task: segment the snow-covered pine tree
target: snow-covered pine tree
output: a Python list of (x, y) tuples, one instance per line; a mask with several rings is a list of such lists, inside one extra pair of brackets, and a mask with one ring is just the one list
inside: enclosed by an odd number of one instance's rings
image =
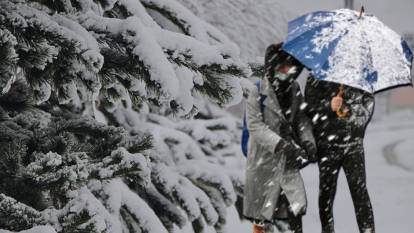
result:
[(240, 156), (237, 127), (234, 120), (224, 115), (202, 114), (207, 101), (224, 107), (238, 102), (242, 99), (243, 79), (251, 70), (240, 60), (238, 47), (217, 29), (200, 19), (174, 0), (53, 0), (11, 0), (0, 2), (0, 140), (1, 152), (0, 229), (30, 232), (171, 232), (190, 223), (194, 232), (203, 232), (209, 224), (218, 232), (223, 231), (227, 206), (233, 205), (242, 191), (242, 171), (226, 169), (226, 155)]
[[(223, 32), (240, 47), (241, 55), (242, 60), (248, 62), (253, 72), (251, 80), (263, 77), (263, 65), (265, 49), (272, 43), (277, 43), (283, 40), (287, 33), (287, 27), (288, 21), (295, 15), (288, 8), (283, 1), (265, 0), (216, 0), (212, 1), (198, 0), (176, 0), (188, 8), (195, 14), (209, 23), (213, 25)], [(244, 101), (238, 104), (226, 109), (241, 118), (245, 108)]]
[(0, 125), (0, 149), (1, 153), (0, 186), (0, 228), (16, 231), (25, 229), (40, 225), (49, 225), (59, 232), (104, 232), (108, 229), (116, 229), (109, 212), (87, 186), (94, 182), (109, 182), (115, 179), (124, 178), (132, 179), (143, 186), (150, 181), (150, 167), (148, 159), (144, 151), (150, 147), (150, 136), (142, 134), (130, 134), (122, 128), (104, 125), (89, 117), (71, 113), (64, 108), (46, 105), (35, 107), (32, 103), (32, 96), (31, 89), (20, 80), (16, 80), (10, 87), (7, 92), (0, 97), (1, 120)]

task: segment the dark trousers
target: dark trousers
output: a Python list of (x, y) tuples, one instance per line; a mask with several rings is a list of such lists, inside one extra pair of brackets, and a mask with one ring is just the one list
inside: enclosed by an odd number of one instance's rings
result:
[(333, 205), (337, 187), (337, 182), (340, 169), (343, 168), (351, 194), (352, 200), (354, 205), (358, 226), (361, 233), (364, 232), (374, 233), (374, 218), (371, 204), (366, 185), (365, 163), (363, 143), (362, 140), (352, 141), (345, 144), (336, 144), (325, 141), (318, 144), (318, 162), (320, 175), (319, 198), (319, 210), (322, 227), (322, 233), (334, 233)]
[(287, 232), (287, 231), (295, 233), (303, 233), (302, 224), (302, 215), (295, 216), (290, 210), (288, 207), (289, 203), (285, 195), (281, 195), (279, 201), (279, 205), (285, 205), (288, 209), (286, 215), (288, 215), (284, 218), (275, 217), (274, 221), (274, 225), (275, 225), (279, 232)]

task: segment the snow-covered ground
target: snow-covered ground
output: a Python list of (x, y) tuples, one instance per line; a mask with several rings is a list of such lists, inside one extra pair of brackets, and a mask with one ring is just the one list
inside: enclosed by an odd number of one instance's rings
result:
[[(414, 112), (401, 112), (383, 118), (382, 120), (373, 122), (368, 126), (365, 142), (366, 158), (367, 184), (374, 210), (377, 233), (410, 233), (414, 232), (414, 223), (412, 215), (414, 208)], [(354, 233), (358, 232), (353, 206), (344, 174), (341, 172), (334, 206), (335, 224), (337, 233)], [(304, 219), (304, 233), (315, 233), (320, 232), (320, 226), (317, 201), (318, 199), (318, 170), (316, 165), (312, 165), (304, 169), (302, 174), (304, 178), (308, 197), (308, 212)], [(235, 213), (232, 208), (229, 212), (229, 217), (228, 232), (251, 233), (252, 226), (249, 222), (245, 221), (241, 223), (237, 221)]]

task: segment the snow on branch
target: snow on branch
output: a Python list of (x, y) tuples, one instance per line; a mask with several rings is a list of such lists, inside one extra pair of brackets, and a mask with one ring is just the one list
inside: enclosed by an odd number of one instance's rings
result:
[[(0, 228), (8, 231), (37, 232), (89, 232), (93, 233), (172, 232), (190, 225), (195, 233), (202, 232), (208, 227), (213, 227), (218, 232), (222, 231), (226, 218), (226, 209), (240, 197), (242, 186), (240, 171), (225, 169), (227, 158), (237, 158), (240, 153), (236, 148), (238, 131), (235, 119), (213, 114), (202, 119), (194, 119), (207, 101), (221, 107), (239, 103), (243, 95), (243, 83), (252, 70), (240, 58), (239, 48), (214, 26), (205, 22), (175, 0), (101, 0), (69, 1), (10, 0), (0, 2), (0, 152), (0, 182)], [(173, 24), (182, 30), (171, 30)], [(159, 20), (160, 15), (169, 22)]]
[[(166, 104), (182, 116), (188, 113), (194, 108), (194, 89), (198, 90), (203, 94), (214, 99), (220, 104), (230, 104), (240, 100), (241, 92), (240, 84), (223, 74), (232, 75), (238, 77), (250, 75), (250, 68), (239, 59), (238, 47), (216, 29), (198, 18), (183, 6), (175, 1), (133, 1), (129, 0), (102, 2), (104, 11), (98, 9), (99, 4), (88, 1), (75, 6), (69, 2), (62, 3), (62, 7), (54, 9), (52, 5), (29, 4), (18, 0), (2, 2), (0, 13), (3, 27), (17, 32), (15, 36), (18, 42), (16, 51), (19, 61), (18, 66), (25, 71), (22, 75), (32, 84), (33, 88), (39, 92), (38, 103), (42, 103), (57, 94), (60, 104), (82, 104), (77, 102), (91, 102), (82, 95), (77, 97), (76, 89), (81, 89), (83, 84), (92, 92), (104, 93), (100, 96), (108, 99), (106, 88), (101, 77), (103, 71), (107, 71), (112, 61), (107, 51), (120, 50), (126, 59), (119, 65), (124, 65), (126, 72), (131, 74), (127, 84), (118, 80), (131, 94), (138, 94), (130, 90), (130, 83), (136, 80), (144, 80), (148, 88), (152, 87), (158, 89), (157, 96), (151, 96), (161, 104)], [(172, 22), (187, 28), (185, 35), (162, 28), (146, 11), (154, 9), (169, 16)], [(180, 70), (188, 69), (199, 74), (205, 82), (188, 80)], [(104, 74), (112, 79), (118, 79), (118, 74), (105, 72)], [(116, 43), (119, 49), (109, 46), (109, 41)], [(35, 44), (22, 42), (32, 40), (43, 42)], [(181, 88), (184, 81), (189, 83), (184, 90)], [(129, 59), (133, 61), (132, 66), (125, 66)], [(24, 56), (27, 50), (34, 56)], [(6, 81), (0, 86), (6, 91)], [(36, 61), (33, 66), (33, 62), (27, 61), (29, 58)], [(35, 57), (37, 51), (43, 51)], [(56, 93), (54, 86), (59, 87)], [(218, 92), (210, 92), (214, 88)], [(107, 58), (109, 63), (105, 65)], [(231, 101), (234, 97), (237, 101)]]

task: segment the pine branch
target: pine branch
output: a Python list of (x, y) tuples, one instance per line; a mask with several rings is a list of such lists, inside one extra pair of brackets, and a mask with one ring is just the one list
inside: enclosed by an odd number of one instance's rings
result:
[(19, 202), (14, 199), (3, 194), (0, 194), (0, 228), (3, 228), (14, 231), (17, 231), (29, 228), (41, 223), (41, 213), (32, 208)]

